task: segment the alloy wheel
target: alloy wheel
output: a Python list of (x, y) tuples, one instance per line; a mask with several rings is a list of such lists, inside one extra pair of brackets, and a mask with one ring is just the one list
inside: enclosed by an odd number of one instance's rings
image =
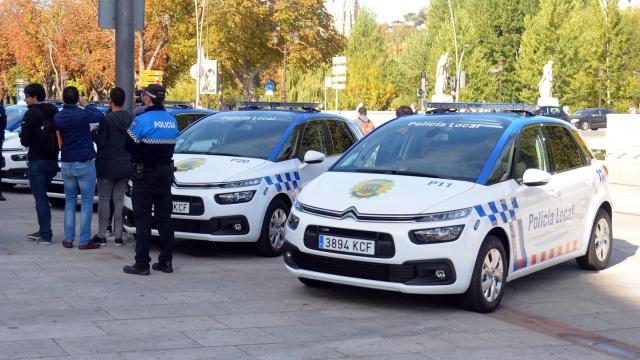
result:
[(605, 261), (607, 257), (610, 250), (611, 242), (611, 238), (609, 225), (606, 219), (600, 218), (596, 226), (594, 243), (595, 247), (595, 254), (599, 261)]
[(278, 208), (273, 213), (270, 220), (269, 229), (269, 238), (273, 249), (280, 249), (284, 245), (284, 241), (285, 225), (287, 218), (286, 212), (282, 209)]
[(492, 248), (486, 255), (482, 264), (481, 282), (482, 292), (485, 300), (491, 303), (497, 299), (501, 291), (503, 284), (503, 279), (504, 273), (502, 256), (499, 250)]

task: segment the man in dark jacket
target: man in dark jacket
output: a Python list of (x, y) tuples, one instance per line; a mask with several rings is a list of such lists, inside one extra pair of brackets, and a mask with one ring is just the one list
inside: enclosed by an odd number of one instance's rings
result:
[(99, 221), (98, 234), (93, 238), (93, 242), (106, 245), (106, 231), (110, 216), (110, 205), (113, 200), (114, 218), (114, 241), (116, 245), (123, 245), (122, 234), (122, 212), (125, 189), (130, 176), (131, 164), (131, 157), (126, 147), (128, 139), (127, 131), (132, 121), (132, 117), (130, 113), (122, 108), (127, 96), (122, 88), (116, 87), (110, 91), (110, 111), (101, 122), (94, 140), (97, 146), (96, 167), (99, 199), (98, 214)]
[(91, 242), (91, 225), (96, 182), (96, 171), (94, 161), (96, 154), (91, 137), (90, 124), (99, 122), (105, 118), (102, 112), (93, 105), (89, 105), (79, 97), (79, 90), (71, 85), (63, 90), (63, 109), (55, 116), (55, 125), (59, 132), (62, 141), (61, 154), (61, 170), (64, 183), (65, 199), (64, 229), (65, 239), (62, 244), (66, 248), (72, 248), (75, 237), (75, 219), (78, 188), (80, 190), (81, 200), (80, 238), (78, 249), (83, 250), (100, 248), (99, 244)]
[(152, 84), (144, 90), (143, 100), (147, 106), (143, 114), (137, 116), (128, 131), (132, 153), (133, 174), (132, 203), (136, 228), (136, 249), (135, 264), (123, 268), (124, 272), (129, 274), (150, 275), (149, 265), (151, 260), (149, 256), (151, 230), (152, 222), (152, 209), (158, 229), (161, 249), (158, 262), (153, 264), (152, 269), (168, 273), (173, 272), (172, 261), (174, 246), (174, 231), (171, 217), (172, 209), (171, 189), (174, 167), (172, 159), (175, 144), (179, 132), (175, 118), (166, 111), (163, 105), (166, 90), (160, 85)]
[[(7, 118), (5, 110), (1, 102), (0, 104), (0, 170), (4, 167), (4, 159), (2, 156), (2, 149), (4, 138), (4, 132), (6, 128), (7, 124)], [(1, 170), (0, 172), (0, 201), (6, 201), (6, 198), (2, 195), (1, 174), (2, 176)]]
[(58, 171), (58, 146), (51, 146), (52, 136), (51, 130), (54, 124), (54, 117), (58, 111), (54, 105), (42, 102), (46, 97), (45, 89), (41, 84), (33, 83), (24, 88), (25, 98), (28, 108), (23, 117), (23, 122), (21, 127), (20, 140), (22, 145), (28, 148), (27, 158), (28, 162), (28, 175), (30, 187), (35, 200), (36, 212), (40, 230), (26, 236), (32, 240), (37, 240), (39, 244), (47, 245), (52, 243), (51, 214), (48, 198), (46, 193), (51, 181)]

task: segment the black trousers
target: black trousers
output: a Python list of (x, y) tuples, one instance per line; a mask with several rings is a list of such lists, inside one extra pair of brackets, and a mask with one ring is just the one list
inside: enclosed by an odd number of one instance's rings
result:
[(133, 179), (132, 201), (136, 230), (136, 249), (135, 266), (142, 269), (148, 268), (151, 260), (149, 256), (152, 224), (157, 226), (160, 239), (160, 247), (159, 262), (164, 263), (172, 261), (174, 249), (174, 230), (171, 215), (173, 208), (171, 197), (171, 186), (173, 178), (173, 165), (158, 165), (154, 167), (145, 166), (143, 179)]
[(2, 170), (3, 166), (2, 166), (4, 162), (4, 158), (2, 157), (2, 153), (3, 141), (5, 140), (0, 140), (0, 196), (2, 193), (2, 185), (1, 180), (3, 171), (2, 173)]

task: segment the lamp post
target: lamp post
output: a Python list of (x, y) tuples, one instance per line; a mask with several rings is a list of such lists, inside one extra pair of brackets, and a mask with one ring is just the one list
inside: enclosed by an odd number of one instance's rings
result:
[(497, 64), (497, 69), (499, 80), (499, 101), (503, 103), (503, 78), (504, 64), (504, 60), (500, 59)]
[[(286, 38), (284, 40), (282, 46), (278, 46), (280, 39), (280, 34), (278, 29), (272, 33), (272, 47), (278, 50), (283, 53), (282, 76), (282, 84), (281, 101), (285, 102), (287, 101), (286, 84), (286, 79), (287, 63), (289, 52), (288, 42)], [(299, 32), (293, 32), (288, 34), (291, 38), (294, 44), (297, 44), (299, 41)]]
[(464, 56), (465, 50), (471, 48), (471, 45), (467, 44), (463, 44), (462, 50), (459, 59), (457, 59), (456, 70), (456, 79), (455, 88), (456, 86), (455, 101), (459, 102), (460, 97), (459, 92), (460, 94), (460, 89), (461, 81), (460, 81), (462, 69), (462, 63)]

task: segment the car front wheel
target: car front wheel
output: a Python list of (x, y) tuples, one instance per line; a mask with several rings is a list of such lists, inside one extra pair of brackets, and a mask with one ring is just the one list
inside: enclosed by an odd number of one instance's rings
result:
[(504, 247), (499, 239), (489, 234), (485, 239), (481, 247), (476, 260), (470, 284), (466, 292), (460, 295), (460, 305), (466, 309), (482, 313), (487, 313), (495, 310), (500, 303), (505, 289), (508, 265), (506, 258)]
[(607, 212), (603, 209), (600, 209), (596, 215), (592, 229), (587, 253), (583, 256), (576, 258), (576, 261), (581, 268), (588, 270), (602, 270), (606, 268), (611, 257), (613, 241), (612, 235), (611, 218)]
[(285, 239), (284, 237), (287, 218), (291, 208), (280, 199), (274, 199), (269, 206), (267, 210), (264, 218), (260, 237), (256, 245), (256, 249), (259, 255), (266, 257), (275, 257), (281, 255), (283, 250)]
[(583, 130), (589, 130), (590, 128), (588, 121), (584, 121), (580, 123), (580, 128)]

